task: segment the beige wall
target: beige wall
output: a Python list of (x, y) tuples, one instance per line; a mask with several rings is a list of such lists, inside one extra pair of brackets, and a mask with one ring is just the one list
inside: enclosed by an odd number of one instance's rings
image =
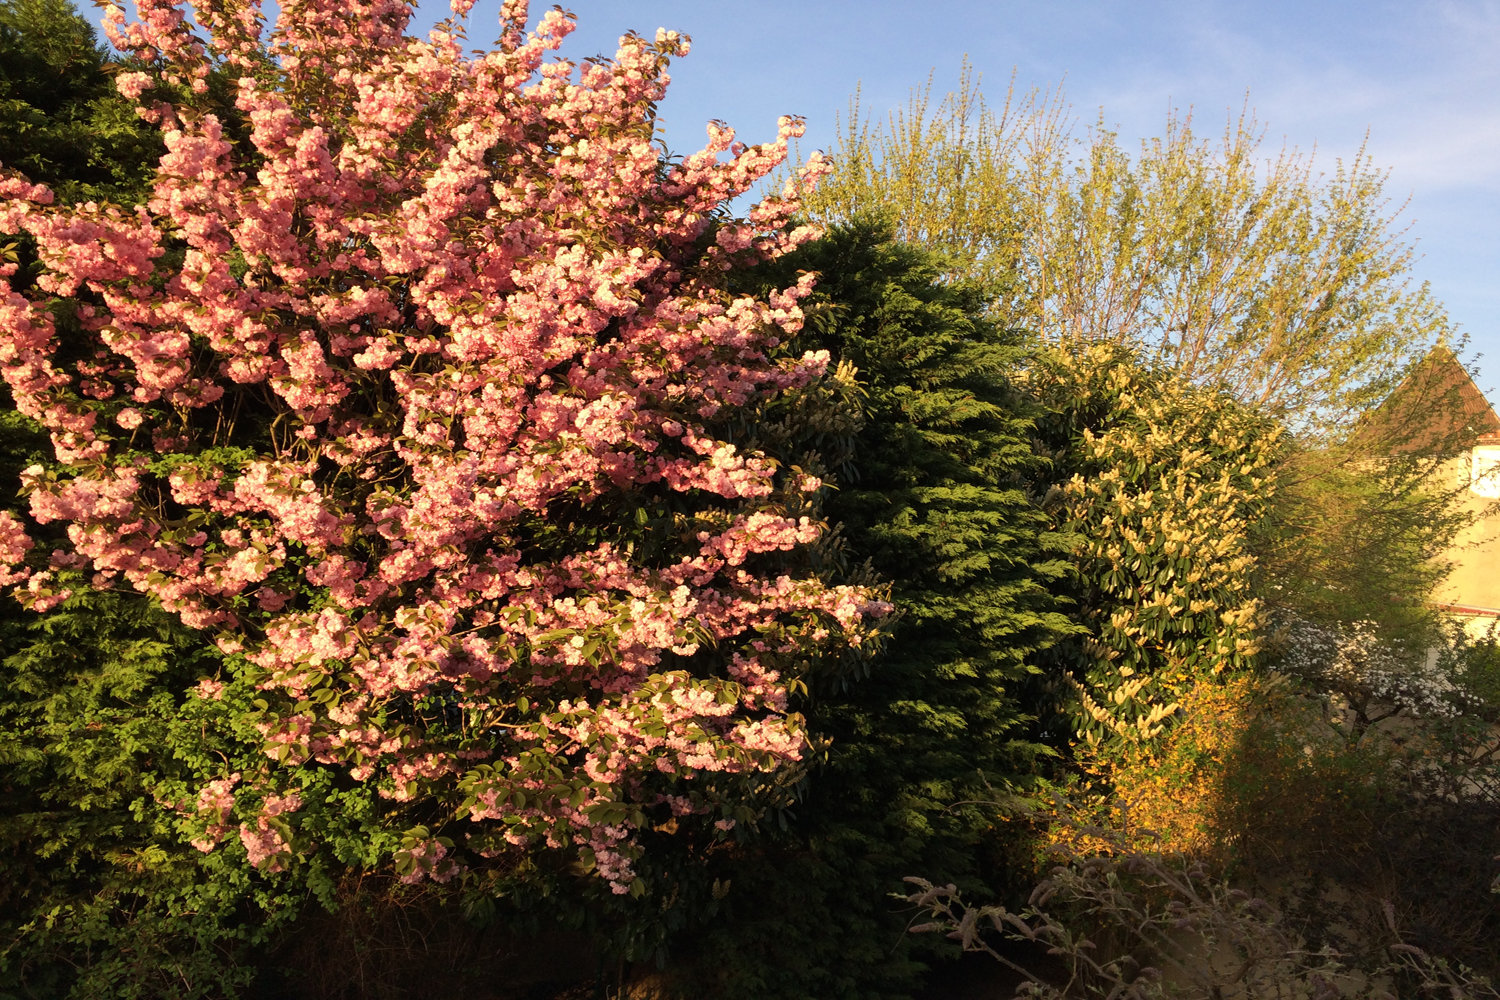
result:
[(1500, 446), (1487, 445), (1475, 448), (1472, 453), (1445, 465), (1441, 473), (1447, 484), (1469, 484), (1461, 496), (1463, 507), (1476, 516), (1476, 522), (1459, 536), (1448, 555), (1455, 569), (1434, 596), (1442, 602), (1486, 609), (1500, 609), (1500, 502)]

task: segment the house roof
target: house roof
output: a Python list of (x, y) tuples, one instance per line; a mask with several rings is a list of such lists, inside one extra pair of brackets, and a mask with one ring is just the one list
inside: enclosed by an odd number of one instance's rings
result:
[(1500, 444), (1500, 419), (1459, 360), (1445, 344), (1439, 344), (1421, 361), (1416, 364), (1406, 378), (1354, 434), (1355, 443), (1384, 454), (1438, 455), (1459, 453), (1480, 444)]

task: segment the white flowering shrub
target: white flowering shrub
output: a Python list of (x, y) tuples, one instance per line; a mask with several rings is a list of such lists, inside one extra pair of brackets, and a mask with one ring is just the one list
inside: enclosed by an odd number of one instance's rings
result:
[(1400, 642), (1380, 634), (1375, 622), (1319, 623), (1294, 617), (1283, 622), (1279, 633), (1283, 654), (1275, 666), (1280, 672), (1304, 679), (1325, 692), (1339, 697), (1347, 708), (1354, 735), (1361, 735), (1369, 726), (1404, 712), (1416, 718), (1453, 719), (1479, 706), (1479, 699), (1464, 681), (1473, 641), (1457, 626), (1440, 628), (1436, 647), (1419, 641)]

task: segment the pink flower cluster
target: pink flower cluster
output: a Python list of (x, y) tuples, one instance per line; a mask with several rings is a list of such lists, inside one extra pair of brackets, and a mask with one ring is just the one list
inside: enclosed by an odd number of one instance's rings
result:
[(238, 772), (223, 778), (208, 782), (199, 792), (196, 803), (196, 810), (199, 817), (206, 822), (204, 834), (191, 842), (194, 847), (205, 853), (211, 851), (232, 828), (229, 821), (235, 802), (234, 788), (242, 778)]
[[(244, 684), (270, 703), (262, 729), (287, 783), (298, 767), (342, 767), (398, 803), (459, 787), (472, 796), (466, 822), (526, 844), (573, 845), (623, 892), (642, 809), (683, 801), (703, 812), (727, 775), (753, 780), (797, 761), (806, 747), (786, 689), (799, 661), (860, 640), (884, 607), (867, 593), (768, 570), (782, 554), (818, 537), (818, 523), (785, 515), (781, 497), (816, 488), (721, 436), (725, 417), (822, 376), (828, 356), (779, 357), (777, 347), (800, 328), (811, 275), (764, 300), (727, 293), (723, 272), (773, 258), (815, 234), (790, 227), (800, 187), (827, 169), (817, 157), (781, 194), (733, 220), (724, 207), (782, 161), (801, 123), (783, 118), (773, 143), (747, 147), (717, 124), (704, 151), (666, 164), (653, 144), (652, 106), (664, 96), (666, 63), (688, 48), (675, 33), (624, 38), (612, 63), (548, 59), (572, 28), (571, 16), (552, 10), (528, 33), (526, 3), (507, 0), (499, 50), (469, 55), (455, 26), (407, 38), (408, 7), (397, 0), (285, 0), (269, 28), (256, 0), (233, 0), (193, 9), (201, 38), (179, 2), (140, 0), (138, 22), (109, 7), (109, 38), (150, 66), (116, 82), (162, 130), (166, 148), (147, 204), (52, 206), (50, 192), (14, 177), (0, 178), (0, 233), (30, 234), (43, 272), (26, 291), (0, 272), (0, 366), (19, 409), (51, 432), (57, 464), (28, 478), (34, 520), (66, 524), (73, 558), (99, 586), (130, 585), (216, 637)], [(629, 544), (582, 539), (635, 498), (686, 498), (681, 525), (662, 529), (673, 554), (640, 559)], [(269, 797), (238, 826), (253, 863), (275, 867), (290, 847), (277, 816), (299, 808), (293, 793)], [(237, 144), (199, 93), (212, 65), (228, 67), (248, 136)], [(18, 522), (0, 517), (0, 562), (16, 567), (29, 544)], [(64, 351), (53, 317), (70, 308), (90, 342)], [(221, 835), (234, 801), (213, 785), (202, 804)], [(57, 597), (46, 573), (29, 580), (38, 607)], [(415, 871), (450, 870), (434, 847)]]
[(439, 883), (446, 883), (462, 871), (462, 866), (451, 857), (448, 845), (435, 838), (423, 840), (406, 850), (405, 854), (409, 859), (413, 869), (401, 877), (402, 882), (412, 884), (428, 878)]
[(270, 795), (266, 797), (254, 819), (240, 824), (239, 829), (239, 838), (246, 850), (251, 866), (273, 872), (280, 870), (285, 866), (285, 858), (290, 852), (290, 845), (285, 834), (284, 820), (277, 821), (283, 815), (295, 812), (302, 807), (302, 799), (298, 793), (292, 792), (284, 795)]
[(23, 580), (31, 574), (22, 564), (27, 554), (34, 546), (24, 526), (8, 511), (0, 513), (0, 586), (8, 585)]

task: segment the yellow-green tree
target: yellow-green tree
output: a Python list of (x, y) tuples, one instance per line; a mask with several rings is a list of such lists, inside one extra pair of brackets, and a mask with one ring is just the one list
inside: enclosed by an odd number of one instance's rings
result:
[(1391, 389), (1391, 377), (1448, 331), (1443, 309), (1411, 274), (1415, 253), (1399, 213), (1385, 195), (1386, 176), (1363, 151), (1323, 174), (1308, 153), (1263, 148), (1264, 128), (1248, 112), (1229, 120), (1220, 135), (1204, 136), (1190, 115), (1168, 114), (1162, 133), (1131, 151), (1103, 121), (1081, 129), (1058, 92), (1009, 93), (998, 109), (989, 104), (966, 66), (958, 90), (934, 101), (930, 83), (884, 122), (863, 115), (856, 96), (835, 148), (836, 173), (811, 198), (808, 210), (824, 221), (841, 221), (861, 212), (882, 211), (894, 220), (899, 238), (946, 252), (952, 273), (986, 279), (996, 291), (990, 307), (1003, 325), (1028, 329), (1054, 344), (1118, 341), (1157, 356), (1194, 381), (1225, 386), (1237, 399), (1306, 431), (1343, 426)]
[[(1290, 429), (1284, 462), (1271, 472), (1277, 495), (1256, 543), (1266, 575), (1296, 575), (1293, 585), (1266, 591), (1271, 598), (1342, 594), (1350, 598), (1311, 609), (1334, 615), (1389, 607), (1393, 596), (1416, 608), (1441, 569), (1429, 561), (1460, 525), (1448, 512), (1453, 491), (1433, 488), (1446, 447), (1379, 465), (1369, 461), (1402, 445), (1386, 440), (1375, 451), (1357, 430), (1432, 346), (1452, 336), (1444, 309), (1412, 274), (1415, 252), (1399, 210), (1385, 195), (1386, 176), (1363, 151), (1323, 173), (1310, 154), (1264, 146), (1264, 127), (1245, 111), (1212, 135), (1199, 132), (1191, 115), (1168, 114), (1161, 134), (1131, 149), (1099, 119), (1081, 127), (1059, 92), (1009, 90), (999, 106), (987, 103), (976, 76), (965, 67), (957, 90), (937, 99), (929, 83), (884, 121), (863, 114), (856, 96), (835, 148), (836, 171), (809, 200), (809, 211), (827, 223), (872, 210), (889, 216), (899, 237), (943, 252), (951, 277), (979, 278), (992, 290), (989, 308), (995, 319), (1078, 356), (1092, 344), (1119, 344)], [(1353, 518), (1324, 516), (1330, 511), (1358, 512)]]

